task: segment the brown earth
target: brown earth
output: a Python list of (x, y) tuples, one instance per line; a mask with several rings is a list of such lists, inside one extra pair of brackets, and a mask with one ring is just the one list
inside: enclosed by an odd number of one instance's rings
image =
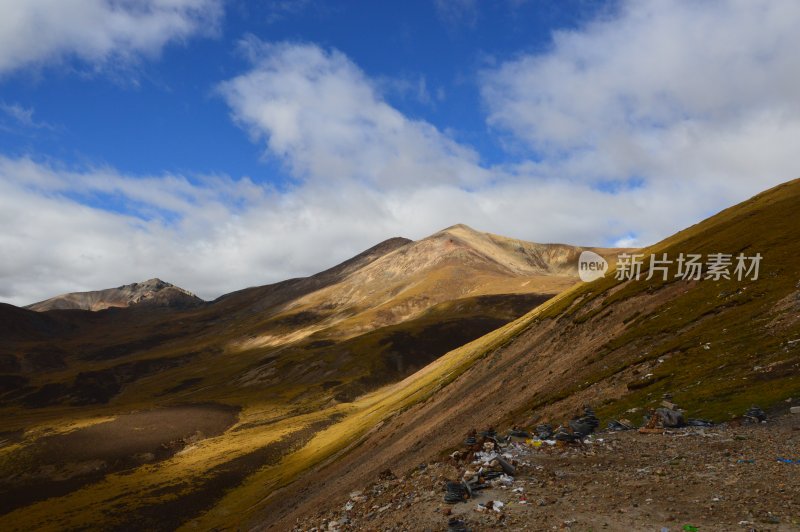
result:
[[(333, 511), (310, 510), (293, 524), (296, 530), (446, 530), (450, 519), (458, 519), (474, 532), (497, 530), (653, 530), (682, 531), (687, 524), (701, 531), (784, 531), (800, 529), (800, 492), (797, 481), (800, 469), (800, 415), (771, 419), (767, 424), (676, 429), (660, 434), (640, 434), (635, 431), (598, 433), (587, 445), (531, 447), (519, 442), (507, 448), (518, 465), (513, 484), (479, 491), (477, 497), (452, 505), (443, 502), (444, 481), (459, 480), (466, 464), (449, 460), (429, 462), (398, 474), (398, 479), (375, 478), (369, 483), (330, 492), (328, 505)], [(502, 511), (479, 511), (478, 504), (501, 500)], [(790, 459), (793, 463), (780, 462), (777, 458)], [(350, 500), (352, 509), (345, 509)]]

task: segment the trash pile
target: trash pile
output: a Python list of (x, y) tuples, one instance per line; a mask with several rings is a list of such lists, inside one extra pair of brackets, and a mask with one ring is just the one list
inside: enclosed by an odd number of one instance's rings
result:
[[(520, 467), (531, 466), (526, 460), (535, 449), (545, 446), (583, 445), (588, 437), (599, 427), (599, 420), (592, 409), (586, 405), (582, 415), (554, 428), (549, 424), (538, 425), (533, 432), (517, 427), (511, 427), (504, 436), (498, 435), (495, 429), (491, 427), (479, 433), (475, 428), (469, 432), (463, 442), (463, 448), (450, 454), (451, 461), (462, 468), (461, 480), (455, 481), (446, 481), (444, 487), (444, 502), (455, 505), (475, 498), (480, 491), (489, 488), (512, 489), (512, 493), (519, 494), (518, 504), (528, 504), (521, 487), (513, 488), (515, 475)], [(497, 500), (477, 504), (474, 511), (502, 513), (506, 503)]]
[[(465, 467), (460, 481), (446, 481), (444, 501), (450, 504), (462, 502), (474, 497), (476, 492), (491, 487), (495, 487), (503, 485), (508, 486), (513, 483), (513, 476), (516, 471), (516, 459), (509, 446), (512, 438), (524, 438), (530, 434), (515, 429), (509, 430), (509, 435), (505, 437), (499, 436), (492, 427), (478, 434), (473, 428), (464, 440), (464, 449), (451, 454), (451, 459), (457, 463), (465, 462)], [(503, 504), (489, 508), (483, 506), (483, 512), (490, 508), (500, 512)]]
[[(296, 530), (317, 531), (446, 529), (453, 532), (525, 527), (529, 529), (563, 528), (572, 529), (593, 523), (592, 512), (612, 507), (616, 509), (603, 515), (613, 529), (629, 521), (641, 523), (657, 518), (665, 521), (652, 529), (674, 532), (695, 527), (736, 512), (738, 521), (753, 523), (777, 512), (783, 500), (792, 498), (790, 479), (800, 460), (784, 437), (772, 437), (772, 432), (756, 427), (768, 418), (762, 409), (754, 405), (731, 421), (707, 430), (711, 421), (691, 418), (666, 394), (649, 410), (634, 407), (618, 418), (608, 420), (607, 434), (597, 434), (601, 423), (591, 406), (584, 406), (574, 418), (553, 424), (537, 420), (499, 432), (492, 427), (467, 432), (455, 451), (402, 472), (376, 467), (375, 482), (344, 497), (337, 509), (298, 520)], [(756, 511), (741, 502), (751, 497), (746, 490), (720, 497), (717, 487), (732, 478), (750, 482), (773, 494)], [(699, 474), (717, 479), (704, 488), (701, 479), (692, 484), (694, 491), (675, 493), (668, 487), (694, 475), (697, 463), (706, 465)], [(671, 505), (658, 517), (642, 515), (638, 507), (656, 513), (659, 501), (668, 499)], [(706, 445), (709, 438), (727, 442), (724, 448)], [(576, 506), (585, 509), (582, 515), (569, 514)], [(642, 489), (615, 489), (627, 485), (646, 486)], [(660, 434), (664, 437), (640, 436), (638, 432)], [(780, 518), (798, 525), (790, 514)], [(788, 421), (776, 418), (776, 428)]]
[[(514, 476), (522, 458), (530, 456), (531, 450), (549, 446), (585, 445), (601, 424), (591, 406), (584, 406), (583, 414), (553, 428), (549, 423), (538, 424), (530, 431), (514, 425), (504, 436), (498, 435), (493, 426), (481, 432), (473, 429), (465, 436), (462, 449), (454, 452), (450, 456), (452, 463), (461, 466), (463, 472), (460, 479), (447, 481), (444, 486), (444, 502), (453, 505), (474, 499), (481, 490), (498, 487), (507, 489), (513, 486)], [(666, 429), (689, 427), (710, 427), (714, 424), (709, 420), (685, 417), (683, 409), (673, 402), (671, 394), (664, 394), (660, 407), (652, 409), (644, 416), (642, 426), (637, 429), (641, 433), (664, 433)], [(609, 420), (607, 430), (614, 432), (636, 430), (635, 426), (630, 420), (622, 418)], [(741, 419), (747, 422), (760, 423), (766, 421), (766, 414), (757, 406), (752, 406)], [(475, 510), (479, 512), (503, 512), (503, 501), (489, 501), (477, 505)]]

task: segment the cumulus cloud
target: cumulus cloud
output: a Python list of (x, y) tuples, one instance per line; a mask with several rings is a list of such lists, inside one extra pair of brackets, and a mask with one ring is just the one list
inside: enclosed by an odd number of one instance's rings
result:
[(269, 155), (283, 159), (297, 178), (324, 183), (352, 181), (383, 189), (438, 183), (460, 183), (476, 186), (491, 176), (478, 165), (478, 156), (474, 151), (455, 142), (427, 122), (410, 119), (385, 102), (362, 71), (339, 51), (328, 51), (311, 44), (267, 44), (252, 38), (244, 43), (254, 65), (250, 71), (220, 85), (219, 90), (231, 108), (234, 119), (248, 130), (255, 139), (264, 139)]
[(720, 196), (705, 196), (712, 205), (740, 198), (767, 186), (798, 176), (798, 162), (792, 155), (800, 146), (800, 54), (800, 34), (795, 29), (800, 21), (800, 5), (794, 2), (733, 0), (729, 2), (623, 2), (617, 15), (595, 21), (580, 29), (554, 33), (552, 49), (548, 53), (524, 55), (482, 73), (480, 86), (488, 111), (488, 122), (495, 130), (510, 134), (510, 141), (524, 157), (534, 153), (541, 164), (536, 170), (584, 181), (643, 179), (648, 187), (658, 180), (677, 190), (705, 194), (715, 187)]
[(0, 0), (0, 75), (27, 66), (54, 62), (73, 57), (97, 66), (102, 66), (112, 59), (123, 62), (134, 60), (142, 55), (149, 56), (156, 55), (167, 43), (184, 40), (195, 34), (213, 32), (222, 14), (221, 0), (146, 0), (130, 1), (106, 0)]

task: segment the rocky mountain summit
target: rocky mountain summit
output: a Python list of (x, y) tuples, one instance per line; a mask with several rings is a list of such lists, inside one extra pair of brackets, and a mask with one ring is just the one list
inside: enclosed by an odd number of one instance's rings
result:
[(202, 305), (204, 301), (188, 291), (157, 278), (142, 282), (134, 283), (113, 288), (94, 291), (69, 293), (61, 295), (27, 306), (28, 309), (40, 312), (57, 309), (76, 309), (98, 311), (113, 307), (127, 307), (135, 305), (186, 308)]

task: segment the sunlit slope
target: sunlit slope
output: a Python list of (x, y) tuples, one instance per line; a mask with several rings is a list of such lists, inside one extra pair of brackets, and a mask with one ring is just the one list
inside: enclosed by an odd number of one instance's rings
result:
[[(618, 281), (611, 272), (605, 279), (578, 286), (554, 298), (513, 323), (444, 356), (396, 386), (375, 392), (374, 401), (324, 432), (299, 454), (306, 463), (328, 456), (372, 430), (357, 447), (286, 489), (278, 498), (270, 496), (256, 505), (253, 519), (258, 523), (288, 525), (293, 512), (308, 512), (329, 497), (374, 479), (379, 470), (389, 467), (400, 473), (458, 443), (468, 429), (493, 424), (529, 424), (542, 419), (559, 422), (574, 414), (586, 402), (596, 407), (602, 420), (622, 415), (637, 421), (647, 407), (656, 406), (667, 391), (692, 416), (722, 421), (740, 415), (754, 402), (767, 409), (785, 408), (785, 398), (800, 396), (800, 227), (795, 214), (800, 211), (800, 181), (793, 181), (763, 193), (683, 231), (642, 252), (676, 256), (681, 253), (727, 253), (763, 256), (758, 280), (685, 281), (678, 278)], [(302, 502), (292, 509), (281, 503), (303, 492)], [(301, 468), (289, 459), (281, 474)]]

